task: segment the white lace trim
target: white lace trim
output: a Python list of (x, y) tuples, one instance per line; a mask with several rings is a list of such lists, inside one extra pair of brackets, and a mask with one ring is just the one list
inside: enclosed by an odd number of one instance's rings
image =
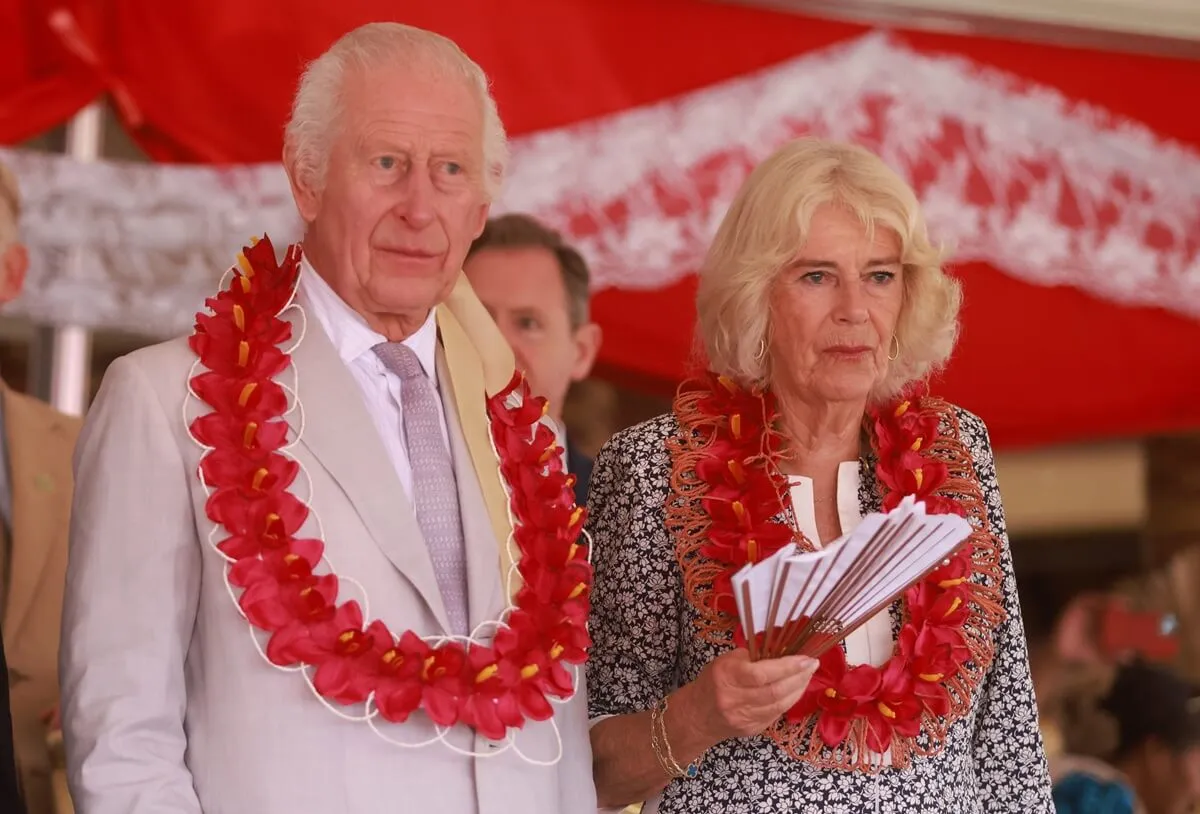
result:
[[(647, 107), (514, 140), (511, 173), (496, 211), (531, 211), (561, 229), (581, 247), (594, 269), (597, 287), (660, 288), (693, 273), (729, 202), (751, 167), (786, 139), (805, 132), (864, 143), (912, 181), (923, 202), (933, 237), (950, 248), (956, 261), (983, 261), (1031, 284), (1072, 286), (1122, 304), (1158, 306), (1200, 317), (1200, 152), (1050, 89), (961, 58), (917, 53), (882, 34), (871, 34), (766, 70)], [(78, 164), (61, 156), (0, 150), (20, 178), (26, 203), (22, 226), (33, 260), (27, 293), (12, 309), (36, 319), (163, 334), (185, 332), (228, 258), (253, 233), (269, 232), (278, 245), (297, 239), (298, 224), (285, 176), (275, 164), (224, 169), (114, 163)], [(72, 261), (70, 249), (85, 251), (86, 262)]]

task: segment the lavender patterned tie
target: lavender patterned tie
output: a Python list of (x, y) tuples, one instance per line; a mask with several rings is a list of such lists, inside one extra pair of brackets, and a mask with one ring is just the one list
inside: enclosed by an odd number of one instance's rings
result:
[(455, 476), (450, 453), (443, 439), (439, 417), (440, 402), (434, 386), (411, 349), (398, 342), (376, 344), (373, 350), (388, 369), (401, 379), (402, 418), (407, 450), (413, 477), (412, 500), (420, 529), (429, 552), (453, 634), (463, 635), (468, 632), (465, 549)]

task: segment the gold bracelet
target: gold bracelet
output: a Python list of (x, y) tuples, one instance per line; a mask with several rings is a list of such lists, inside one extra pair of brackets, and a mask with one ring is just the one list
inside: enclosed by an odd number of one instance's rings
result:
[(665, 711), (665, 707), (660, 700), (651, 708), (650, 723), (650, 736), (652, 749), (662, 771), (669, 777), (674, 776), (670, 765), (660, 743), (659, 731), (660, 727), (660, 719)]
[(662, 742), (666, 753), (667, 763), (673, 776), (679, 778), (686, 776), (688, 771), (680, 767), (674, 756), (666, 730), (665, 717), (667, 711), (669, 699), (664, 697), (662, 704), (661, 711), (658, 717)]
[(662, 771), (669, 777), (679, 779), (697, 777), (702, 756), (693, 761), (686, 767), (681, 767), (673, 755), (666, 729), (665, 716), (669, 701), (665, 698), (652, 707), (650, 724), (651, 734), (651, 745)]

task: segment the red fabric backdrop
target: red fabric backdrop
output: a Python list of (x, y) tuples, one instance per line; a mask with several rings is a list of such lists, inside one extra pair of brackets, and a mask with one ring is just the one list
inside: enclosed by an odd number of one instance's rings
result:
[[(0, 142), (15, 143), (68, 116), (105, 87), (116, 94), (121, 114), (138, 142), (158, 161), (232, 163), (273, 161), (280, 153), (281, 128), (300, 67), (345, 31), (367, 21), (395, 18), (450, 35), (489, 71), (506, 125), (516, 135), (588, 119), (712, 84), (860, 34), (864, 27), (694, 0), (522, 0), (510, 3), (475, 0), (397, 4), (380, 0), (334, 3), (323, 0), (218, 0), (170, 5), (157, 0), (70, 1), (20, 0), (13, 9), (0, 9)], [(1124, 308), (1072, 290), (1033, 287), (980, 264), (956, 268), (967, 289), (963, 340), (938, 392), (984, 415), (999, 446), (1148, 433), (1200, 425), (1200, 323), (1157, 310)], [(1059, 89), (1065, 94), (1142, 122), (1161, 135), (1200, 148), (1200, 108), (1187, 102), (1187, 89), (1200, 88), (1200, 63), (905, 31), (905, 41), (917, 50), (956, 53)], [(691, 283), (649, 292), (602, 291), (595, 312), (607, 331), (601, 369), (619, 378), (668, 393), (683, 369), (690, 343)], [(71, 48), (49, 26), (51, 8), (72, 10), (74, 28), (57, 18)]]

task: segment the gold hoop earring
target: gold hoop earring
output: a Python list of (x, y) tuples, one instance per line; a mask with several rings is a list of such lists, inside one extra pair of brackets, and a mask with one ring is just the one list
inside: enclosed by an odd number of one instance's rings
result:
[(758, 350), (755, 356), (755, 361), (761, 361), (765, 358), (766, 349), (765, 340), (760, 339), (760, 345)]
[(897, 335), (894, 334), (890, 343), (894, 346), (894, 350), (891, 351), (888, 356), (889, 361), (894, 361), (900, 356), (900, 343)]

